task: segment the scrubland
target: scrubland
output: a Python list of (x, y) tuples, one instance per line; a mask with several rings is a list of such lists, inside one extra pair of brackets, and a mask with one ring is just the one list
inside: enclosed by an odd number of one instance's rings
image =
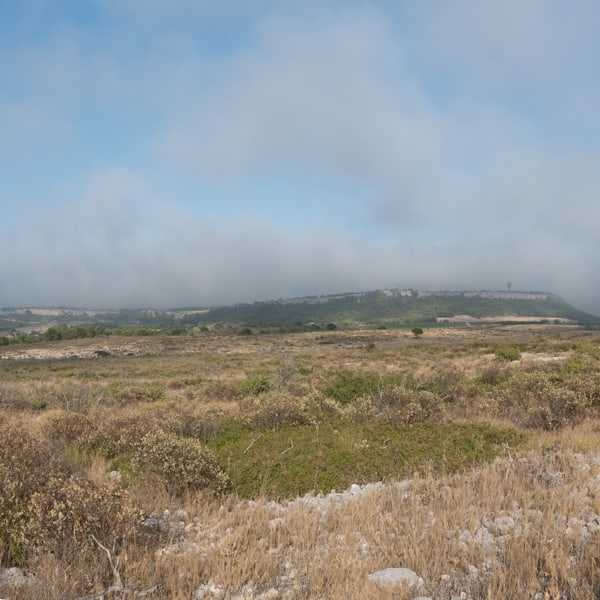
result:
[[(18, 585), (0, 583), (1, 598), (332, 598), (534, 598), (545, 599), (600, 598), (600, 333), (564, 324), (426, 330), (418, 339), (407, 330), (248, 335), (210, 331), (180, 337), (98, 338), (6, 347), (0, 353), (0, 567), (21, 567), (33, 576)], [(385, 567), (409, 567), (424, 579), (423, 589), (380, 588), (366, 576)]]

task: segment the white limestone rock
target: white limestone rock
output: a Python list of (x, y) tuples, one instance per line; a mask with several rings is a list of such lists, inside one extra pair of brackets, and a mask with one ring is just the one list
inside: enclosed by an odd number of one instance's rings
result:
[(367, 575), (368, 580), (376, 583), (383, 587), (403, 585), (409, 587), (422, 587), (424, 584), (424, 580), (413, 571), (407, 568), (386, 568), (386, 569)]

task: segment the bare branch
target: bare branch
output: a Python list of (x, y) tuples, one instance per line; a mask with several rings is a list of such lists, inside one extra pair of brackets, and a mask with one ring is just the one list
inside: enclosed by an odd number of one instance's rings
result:
[(244, 454), (246, 454), (258, 439), (259, 439), (263, 436), (262, 432), (258, 437), (252, 439), (251, 443), (250, 443), (244, 451)]
[(282, 452), (281, 453), (282, 455), (285, 454), (291, 450), (295, 447), (293, 440), (290, 440), (290, 447), (285, 450)]
[(111, 570), (115, 583), (115, 587), (123, 589), (123, 586), (121, 578), (117, 568), (118, 566), (118, 559), (116, 565), (114, 561), (113, 563), (112, 555), (109, 549), (105, 546), (92, 534), (91, 535), (92, 538), (97, 545), (106, 552)]

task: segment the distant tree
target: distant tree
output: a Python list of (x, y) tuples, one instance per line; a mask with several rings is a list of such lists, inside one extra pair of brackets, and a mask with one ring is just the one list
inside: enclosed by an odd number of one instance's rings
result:
[(337, 329), (337, 325), (335, 323), (331, 322), (326, 325), (326, 329), (332, 331)]
[(63, 336), (61, 332), (58, 328), (54, 327), (49, 327), (44, 334), (44, 339), (48, 341), (52, 341), (61, 340)]
[(412, 334), (417, 338), (418, 338), (423, 335), (424, 331), (423, 329), (419, 327), (416, 327), (411, 329)]

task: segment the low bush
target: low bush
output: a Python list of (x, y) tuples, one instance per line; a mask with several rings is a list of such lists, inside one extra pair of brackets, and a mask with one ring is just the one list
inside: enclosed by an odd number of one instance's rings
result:
[(395, 386), (391, 386), (385, 390), (385, 394), (380, 401), (374, 396), (364, 396), (345, 406), (342, 412), (344, 418), (357, 422), (368, 422), (387, 423), (392, 425), (401, 426), (427, 422), (435, 422), (440, 423), (445, 420), (445, 404), (438, 394), (427, 391), (417, 391)]
[[(73, 449), (88, 456), (96, 454), (107, 460), (114, 466), (124, 464), (133, 476), (150, 476), (162, 482), (167, 490), (176, 495), (189, 491), (208, 489), (219, 494), (228, 488), (227, 476), (220, 470), (212, 453), (197, 439), (180, 435), (183, 423), (178, 412), (165, 413), (161, 419), (161, 411), (150, 411), (143, 414), (111, 418), (98, 414), (91, 416), (74, 413), (59, 413), (49, 418), (45, 426), (46, 433), (55, 445), (62, 444), (66, 450)], [(218, 424), (213, 424), (213, 430), (217, 428)]]
[(169, 492), (178, 495), (191, 491), (195, 491), (207, 489), (217, 493), (223, 493), (230, 487), (229, 477), (220, 468), (213, 452), (196, 439), (179, 437), (175, 434), (163, 431), (158, 428), (153, 428), (134, 443), (134, 450), (131, 463), (134, 471), (158, 476), (162, 481)]
[(47, 443), (34, 437), (24, 429), (14, 426), (1, 426), (0, 437), (3, 442), (0, 448), (0, 564), (11, 566), (25, 566), (33, 554), (50, 553), (59, 556), (93, 544), (91, 534), (103, 539), (115, 539), (133, 532), (139, 522), (140, 515), (129, 502), (124, 491), (115, 486), (97, 485), (72, 472), (66, 461), (62, 460)]
[(563, 373), (570, 375), (575, 375), (583, 373), (586, 369), (588, 365), (585, 363), (588, 362), (581, 357), (574, 357), (566, 360), (562, 368)]
[(53, 441), (68, 446), (72, 446), (83, 452), (89, 452), (95, 449), (101, 442), (105, 435), (105, 421), (101, 419), (93, 419), (90, 415), (77, 412), (56, 411), (48, 416), (43, 425), (43, 430), (46, 436)]
[(334, 399), (342, 404), (347, 404), (358, 398), (375, 394), (380, 384), (380, 379), (376, 374), (347, 370), (342, 370), (331, 373), (328, 380), (323, 390), (324, 394)]
[(298, 425), (310, 423), (311, 418), (305, 403), (302, 399), (286, 393), (272, 393), (257, 399), (252, 399), (241, 404), (240, 409), (241, 417), (245, 425), (253, 429), (262, 428), (267, 428), (271, 429), (283, 425)]
[(515, 361), (521, 359), (521, 353), (519, 349), (515, 347), (511, 346), (503, 346), (505, 347), (498, 348), (495, 353), (497, 359), (505, 361)]
[(158, 386), (147, 385), (145, 386), (132, 386), (122, 387), (120, 386), (114, 390), (114, 398), (120, 404), (126, 404), (148, 402), (153, 402), (162, 399), (164, 396), (164, 391), (162, 387)]
[(516, 424), (528, 428), (540, 428), (546, 430), (554, 430), (578, 423), (591, 414), (595, 403), (600, 399), (600, 391), (581, 378), (566, 382), (542, 371), (516, 373), (500, 390), (496, 398), (500, 416), (507, 417)]
[[(221, 421), (227, 416), (228, 412), (223, 409), (194, 402), (159, 402), (145, 408), (137, 413), (137, 418), (143, 421), (148, 427), (155, 426), (163, 430), (168, 431), (184, 437), (192, 437), (204, 440), (219, 427)], [(233, 412), (232, 408), (229, 412)]]
[(271, 388), (271, 383), (267, 374), (265, 373), (258, 373), (238, 383), (238, 388), (243, 394), (256, 396), (268, 392)]
[(479, 376), (475, 377), (474, 382), (477, 385), (493, 387), (498, 385), (508, 380), (511, 374), (507, 366), (501, 366), (497, 363), (493, 363), (484, 369)]
[(236, 385), (235, 383), (220, 381), (210, 381), (203, 390), (203, 396), (208, 399), (226, 402), (229, 401), (236, 401), (244, 393), (242, 389), (244, 386), (239, 383)]

